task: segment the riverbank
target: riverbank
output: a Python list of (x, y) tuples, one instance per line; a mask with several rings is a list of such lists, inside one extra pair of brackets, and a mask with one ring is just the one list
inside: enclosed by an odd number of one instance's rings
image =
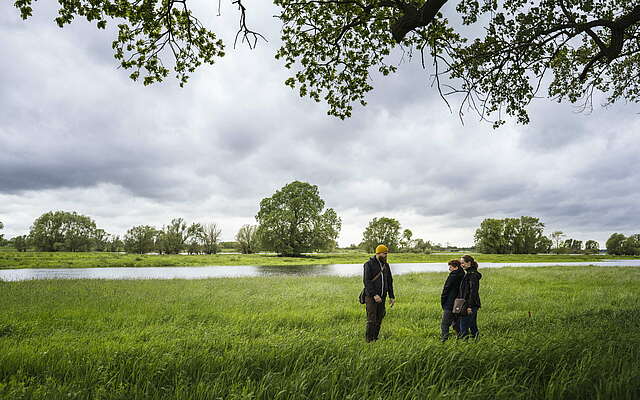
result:
[[(0, 269), (31, 268), (86, 268), (109, 267), (153, 267), (176, 266), (208, 266), (212, 265), (225, 266), (245, 265), (262, 266), (341, 264), (363, 264), (371, 255), (360, 252), (326, 253), (308, 255), (301, 257), (282, 257), (271, 254), (252, 254), (248, 255), (238, 254), (190, 255), (142, 255), (99, 252), (76, 253), (62, 252), (51, 253), (41, 252), (0, 252)], [(640, 259), (640, 257), (626, 257), (603, 255), (509, 255), (473, 254), (479, 262), (542, 262), (551, 264), (559, 262), (576, 262), (614, 260), (633, 259)], [(392, 253), (389, 257), (390, 263), (415, 263), (446, 262), (461, 255), (451, 254), (432, 254)]]
[(613, 269), (590, 267), (552, 267), (531, 269), (508, 268), (483, 271), (481, 291), (483, 306), (479, 313), (480, 343), (463, 343), (451, 340), (443, 345), (438, 341), (440, 311), (439, 296), (446, 273), (405, 274), (394, 279), (398, 302), (385, 318), (380, 341), (366, 346), (363, 339), (364, 310), (355, 300), (362, 284), (359, 278), (316, 277), (310, 278), (244, 278), (185, 281), (30, 281), (0, 284), (0, 394), (0, 398), (23, 399), (121, 399), (144, 398), (183, 399), (209, 398), (240, 399), (349, 399), (372, 398), (399, 399), (533, 399), (600, 398), (633, 399), (640, 395), (640, 335), (640, 268)]

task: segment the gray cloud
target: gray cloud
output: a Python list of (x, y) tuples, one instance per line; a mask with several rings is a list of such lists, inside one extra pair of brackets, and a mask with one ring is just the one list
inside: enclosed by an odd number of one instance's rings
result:
[[(612, 231), (637, 232), (640, 221), (639, 169), (638, 118), (630, 104), (595, 110), (591, 115), (576, 115), (571, 107), (539, 99), (532, 106), (530, 127), (509, 124), (498, 131), (468, 115), (464, 127), (429, 85), (429, 70), (423, 70), (417, 60), (400, 65), (400, 73), (387, 78), (373, 77), (375, 86), (366, 108), (355, 107), (353, 119), (342, 121), (326, 116), (326, 106), (300, 97), (282, 84), (290, 73), (273, 57), (279, 38), (277, 22), (270, 19), (274, 7), (262, 4), (249, 17), (271, 40), (252, 51), (241, 46), (213, 66), (202, 67), (183, 90), (173, 80), (147, 88), (128, 80), (126, 71), (116, 70), (110, 47), (112, 30), (103, 33), (80, 21), (60, 31), (50, 20), (55, 6), (38, 5), (33, 21), (22, 22), (10, 6), (0, 12), (0, 46), (10, 63), (0, 64), (0, 216), (7, 236), (24, 233), (36, 216), (52, 209), (69, 209), (93, 216), (101, 227), (120, 234), (135, 224), (163, 225), (176, 216), (199, 221), (214, 220), (222, 224), (225, 239), (231, 239), (241, 224), (252, 223), (260, 200), (294, 179), (317, 183), (328, 207), (334, 207), (343, 218), (342, 244), (357, 242), (366, 223), (375, 216), (394, 216), (420, 236), (441, 242), (472, 243), (474, 230), (483, 218), (529, 215), (540, 216), (550, 230), (560, 229), (580, 239), (604, 240)], [(228, 43), (235, 33), (235, 11), (227, 6), (221, 19), (210, 5), (197, 5)]]

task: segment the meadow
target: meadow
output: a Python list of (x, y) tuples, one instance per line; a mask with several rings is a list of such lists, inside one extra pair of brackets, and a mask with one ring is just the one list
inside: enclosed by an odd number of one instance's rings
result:
[[(82, 268), (105, 267), (144, 267), (217, 265), (222, 266), (243, 265), (266, 266), (335, 264), (362, 264), (372, 255), (358, 251), (312, 254), (299, 257), (284, 257), (273, 254), (224, 254), (202, 255), (146, 255), (100, 252), (25, 252), (5, 251), (0, 253), (0, 269), (21, 268)], [(556, 262), (600, 261), (614, 259), (640, 259), (640, 257), (600, 255), (565, 255), (477, 254), (476, 258), (481, 262), (542, 262), (552, 264)], [(431, 254), (391, 253), (390, 263), (409, 263), (446, 262), (453, 258), (458, 258), (463, 254)]]
[(563, 267), (485, 269), (480, 287), (483, 305), (479, 314), (480, 340), (467, 342), (454, 340), (439, 343), (440, 293), (446, 273), (401, 274), (394, 279), (398, 303), (387, 311), (378, 343), (364, 343), (365, 310), (355, 300), (362, 284), (360, 278), (315, 277), (311, 278), (283, 277), (150, 281), (102, 281), (96, 280), (0, 282), (0, 399), (533, 399), (638, 399), (640, 390), (640, 268)]

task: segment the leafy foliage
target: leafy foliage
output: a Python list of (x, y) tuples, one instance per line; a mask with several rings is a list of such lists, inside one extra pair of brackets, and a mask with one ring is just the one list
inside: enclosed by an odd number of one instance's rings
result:
[(128, 230), (124, 237), (124, 247), (126, 252), (130, 253), (145, 254), (153, 251), (155, 247), (155, 241), (158, 231), (153, 226), (144, 225), (142, 226), (135, 226)]
[(241, 253), (246, 254), (250, 254), (255, 253), (259, 248), (258, 226), (246, 224), (241, 227), (236, 235), (236, 240), (239, 245)]
[(93, 244), (96, 225), (94, 221), (89, 217), (72, 212), (56, 211), (52, 211), (44, 214), (35, 220), (30, 230), (29, 236), (34, 247), (40, 251), (89, 251)]
[(29, 237), (26, 235), (22, 235), (14, 237), (10, 240), (10, 244), (19, 252), (25, 252), (28, 250), (29, 244)]
[(220, 249), (220, 244), (221, 228), (215, 223), (210, 223), (202, 225), (202, 230), (197, 229), (199, 224), (196, 224), (194, 228), (199, 233), (200, 239), (202, 243), (202, 249), (205, 254), (216, 254)]
[[(328, 103), (328, 114), (343, 118), (352, 116), (353, 104), (366, 105), (365, 97), (372, 89), (372, 74), (388, 75), (398, 70), (395, 50), (401, 50), (404, 59), (411, 59), (414, 53), (419, 53), (424, 68), (430, 64), (434, 84), (445, 101), (451, 96), (458, 96), (460, 118), (470, 109), (497, 127), (509, 116), (521, 123), (529, 122), (527, 106), (546, 86), (546, 96), (562, 101), (581, 104), (586, 109), (591, 107), (595, 91), (605, 94), (609, 105), (620, 99), (635, 102), (640, 101), (640, 5), (634, 0), (457, 0), (455, 10), (447, 15), (444, 6), (453, 1), (443, 0), (273, 0), (282, 9), (278, 17), (282, 25), (282, 45), (276, 54), (294, 74), (284, 82), (302, 96)], [(163, 80), (170, 72), (161, 59), (166, 52), (175, 60), (173, 70), (181, 86), (201, 63), (213, 64), (216, 57), (224, 56), (224, 44), (190, 12), (186, 0), (148, 0), (131, 2), (126, 0), (60, 0), (59, 15), (55, 22), (62, 28), (76, 17), (82, 17), (104, 29), (111, 18), (118, 21), (118, 34), (112, 45), (121, 67), (131, 70), (130, 77), (137, 81), (141, 76), (145, 85)], [(240, 0), (234, 0), (240, 12), (240, 28), (236, 37), (253, 47), (262, 36), (246, 27), (246, 9)], [(15, 4), (24, 19), (31, 17), (33, 0), (16, 0)], [(450, 23), (447, 17), (458, 19), (472, 28)], [(478, 36), (467, 32), (482, 32)]]
[[(169, 0), (150, 0), (138, 1), (116, 0), (59, 0), (60, 7), (55, 21), (60, 28), (70, 23), (77, 17), (81, 17), (90, 22), (95, 22), (98, 29), (105, 29), (109, 20), (118, 20), (118, 34), (112, 45), (115, 57), (122, 68), (131, 70), (130, 79), (137, 80), (142, 77), (142, 82), (146, 85), (161, 81), (168, 76), (170, 69), (164, 65), (161, 56), (162, 51), (170, 52), (175, 61), (172, 69), (181, 86), (187, 82), (190, 73), (203, 63), (213, 64), (216, 57), (224, 56), (224, 44), (192, 14), (185, 1)], [(23, 20), (33, 15), (33, 0), (16, 0), (14, 4), (19, 9)]]
[(593, 240), (586, 240), (584, 248), (585, 246), (584, 251), (586, 254), (594, 254), (599, 252), (599, 244), (597, 241)]
[(635, 256), (640, 255), (640, 234), (634, 234), (627, 237), (623, 234), (619, 233), (614, 233), (609, 238), (606, 243), (607, 253), (613, 255), (630, 255)]
[(304, 252), (317, 251), (333, 247), (338, 236), (341, 226), (341, 221), (334, 210), (330, 208), (323, 211), (325, 204), (319, 194), (318, 187), (305, 182), (295, 181), (288, 184), (279, 190), (271, 197), (263, 199), (260, 204), (260, 209), (256, 217), (259, 224), (258, 233), (262, 245), (265, 249), (275, 251), (280, 254), (291, 255), (298, 255)]
[(379, 244), (383, 244), (387, 246), (390, 251), (397, 251), (399, 248), (401, 239), (400, 234), (400, 222), (394, 218), (382, 217), (380, 218), (373, 218), (363, 233), (363, 240), (361, 246), (368, 252), (372, 253)]
[(483, 253), (506, 254), (531, 254), (547, 252), (551, 249), (552, 243), (551, 239), (543, 236), (544, 224), (534, 217), (523, 216), (519, 218), (489, 219), (483, 220), (480, 226), (476, 231), (474, 237), (477, 250)]

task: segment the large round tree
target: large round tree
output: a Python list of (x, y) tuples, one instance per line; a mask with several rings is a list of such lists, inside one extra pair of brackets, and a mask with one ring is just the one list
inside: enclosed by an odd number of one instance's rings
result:
[(376, 246), (380, 244), (384, 244), (392, 251), (398, 251), (400, 240), (400, 231), (401, 225), (397, 219), (385, 217), (372, 219), (363, 233), (363, 241), (361, 245), (366, 251), (371, 252), (375, 251)]
[(74, 212), (55, 211), (51, 211), (42, 215), (33, 222), (29, 235), (34, 246), (38, 251), (43, 251), (47, 252), (56, 251), (89, 251), (91, 247), (96, 229), (96, 224), (91, 218)]
[(316, 251), (331, 248), (340, 233), (341, 221), (334, 210), (330, 208), (323, 211), (325, 204), (319, 194), (318, 187), (305, 182), (295, 181), (288, 184), (276, 192), (273, 196), (263, 199), (260, 204), (260, 209), (256, 217), (259, 224), (258, 235), (264, 248), (285, 255), (299, 255), (304, 252)]

